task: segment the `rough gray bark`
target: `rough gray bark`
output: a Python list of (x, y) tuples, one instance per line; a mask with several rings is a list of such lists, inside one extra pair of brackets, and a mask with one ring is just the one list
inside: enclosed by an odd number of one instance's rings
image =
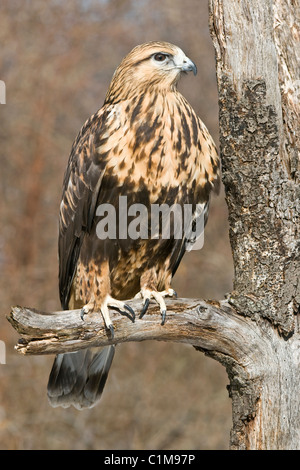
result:
[[(216, 52), (217, 75), (220, 111), (220, 146), (223, 169), (223, 177), (229, 214), (230, 236), (235, 270), (234, 289), (226, 301), (208, 301), (187, 299), (167, 300), (168, 320), (162, 328), (157, 305), (151, 305), (147, 316), (133, 324), (118, 315), (114, 317), (115, 337), (112, 341), (103, 326), (102, 318), (96, 314), (82, 323), (78, 311), (59, 312), (47, 314), (19, 307), (14, 307), (8, 319), (22, 337), (17, 346), (19, 352), (25, 354), (44, 354), (76, 350), (88, 346), (149, 339), (189, 343), (222, 363), (226, 368), (230, 381), (229, 391), (232, 399), (233, 421), (230, 445), (232, 449), (300, 449), (300, 345), (299, 306), (300, 302), (299, 257), (300, 252), (299, 235), (300, 198), (299, 181), (299, 95), (300, 87), (298, 38), (300, 34), (298, 1), (288, 0), (239, 0), (209, 0), (211, 33)], [(141, 307), (140, 301), (130, 301), (137, 313)]]
[(235, 271), (234, 288), (228, 300), (237, 312), (250, 318), (259, 327), (263, 348), (257, 350), (250, 367), (243, 371), (229, 370), (233, 408), (233, 425), (231, 444), (233, 448), (300, 449), (299, 422), (299, 390), (300, 380), (299, 363), (300, 341), (298, 323), (300, 296), (299, 267), (300, 190), (299, 185), (299, 78), (299, 37), (300, 27), (299, 18), (300, 6), (297, 1), (267, 0), (263, 2), (256, 0), (210, 0), (210, 28), (216, 54), (219, 97), (220, 141), (224, 183), (229, 213), (230, 235)]
[[(295, 52), (296, 45), (291, 39), (293, 28), (299, 28), (296, 22), (297, 7), (294, 2), (284, 2), (269, 0), (265, 2), (224, 0), (211, 2), (211, 31), (216, 50), (220, 113), (220, 142), (222, 154), (223, 174), (230, 219), (230, 234), (233, 251), (235, 270), (235, 282), (232, 300), (238, 308), (251, 316), (262, 314), (287, 334), (293, 329), (294, 315), (299, 304), (298, 264), (299, 256), (299, 148), (299, 104), (296, 88), (299, 76), (299, 58)], [(289, 63), (283, 59), (282, 49), (286, 54)], [(290, 22), (286, 23), (286, 9)], [(294, 105), (289, 107), (287, 99)], [(286, 38), (286, 43), (281, 42)]]

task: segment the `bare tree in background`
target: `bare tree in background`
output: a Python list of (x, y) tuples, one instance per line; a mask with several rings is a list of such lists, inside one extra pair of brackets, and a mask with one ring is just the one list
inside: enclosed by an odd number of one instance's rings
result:
[[(267, 0), (263, 3), (256, 0), (210, 0), (210, 28), (216, 53), (220, 114), (220, 145), (223, 167), (223, 177), (229, 213), (230, 237), (235, 271), (234, 286), (226, 301), (208, 301), (185, 299), (171, 300), (167, 303), (169, 315), (166, 325), (160, 327), (160, 316), (156, 306), (151, 306), (148, 318), (131, 325), (116, 316), (116, 331), (114, 343), (149, 339), (184, 342), (192, 345), (222, 363), (226, 368), (230, 381), (229, 391), (232, 399), (233, 421), (230, 445), (232, 449), (300, 449), (299, 425), (300, 421), (300, 344), (299, 317), (300, 292), (299, 271), (299, 218), (300, 210), (299, 177), (299, 59), (299, 5), (297, 1)], [(38, 354), (62, 352), (93, 345), (103, 345), (111, 343), (98, 319), (92, 319), (83, 324), (75, 311), (40, 316), (28, 309), (14, 308), (9, 319), (23, 337), (17, 348), (22, 353)], [(141, 305), (135, 300), (135, 309)]]

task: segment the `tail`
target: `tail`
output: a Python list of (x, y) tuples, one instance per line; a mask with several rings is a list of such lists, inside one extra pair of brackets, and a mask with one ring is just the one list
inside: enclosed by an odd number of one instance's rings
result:
[(115, 346), (109, 346), (99, 350), (91, 349), (82, 350), (72, 353), (58, 354), (55, 359), (49, 378), (47, 390), (50, 404), (54, 407), (61, 406), (66, 408), (72, 405), (77, 409), (90, 408), (94, 406), (100, 399), (105, 385), (115, 352)]

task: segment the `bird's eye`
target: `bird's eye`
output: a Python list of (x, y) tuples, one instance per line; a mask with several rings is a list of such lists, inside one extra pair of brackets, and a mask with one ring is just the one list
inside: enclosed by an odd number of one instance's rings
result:
[(159, 62), (163, 62), (168, 56), (167, 54), (161, 53), (156, 53), (154, 56), (155, 61)]

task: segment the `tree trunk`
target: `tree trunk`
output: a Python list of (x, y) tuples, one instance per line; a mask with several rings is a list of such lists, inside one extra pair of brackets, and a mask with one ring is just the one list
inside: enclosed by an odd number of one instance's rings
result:
[(210, 30), (215, 48), (219, 97), (220, 143), (224, 183), (229, 214), (230, 236), (235, 270), (234, 289), (228, 301), (242, 315), (249, 317), (260, 328), (260, 346), (243, 369), (239, 366), (228, 369), (233, 409), (233, 427), (230, 447), (237, 449), (300, 449), (299, 425), (300, 421), (300, 341), (298, 321), (300, 297), (299, 266), (299, 145), (299, 62), (299, 42), (300, 30), (299, 17), (300, 7), (298, 1), (288, 0), (210, 0)]

